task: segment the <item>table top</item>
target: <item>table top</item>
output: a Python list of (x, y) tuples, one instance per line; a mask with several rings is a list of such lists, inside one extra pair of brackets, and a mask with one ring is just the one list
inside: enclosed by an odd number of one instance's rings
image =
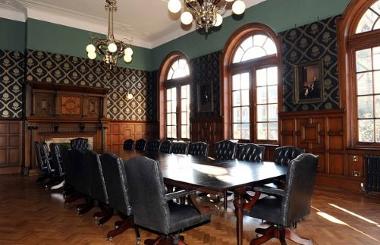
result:
[(208, 158), (189, 155), (179, 154), (125, 152), (120, 156), (126, 160), (130, 159), (136, 156), (146, 156), (159, 162), (161, 171), (165, 181), (173, 182), (173, 184), (196, 188), (202, 188), (219, 191), (232, 190), (240, 187), (262, 182), (268, 181), (275, 178), (286, 175), (287, 167), (277, 165), (273, 162), (254, 162), (234, 160), (215, 160)]

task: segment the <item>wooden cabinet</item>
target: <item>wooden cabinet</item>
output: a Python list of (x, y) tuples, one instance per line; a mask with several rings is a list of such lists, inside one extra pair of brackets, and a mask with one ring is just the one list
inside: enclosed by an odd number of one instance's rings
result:
[(0, 173), (6, 168), (14, 168), (14, 172), (19, 172), (20, 170), (22, 159), (22, 145), (23, 147), (22, 138), (22, 121), (14, 120), (16, 121), (10, 120), (0, 120)]

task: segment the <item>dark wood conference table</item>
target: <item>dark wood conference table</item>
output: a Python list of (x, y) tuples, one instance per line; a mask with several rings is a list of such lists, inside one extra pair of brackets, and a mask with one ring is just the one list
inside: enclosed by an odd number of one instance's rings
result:
[(165, 183), (186, 189), (193, 189), (205, 191), (209, 190), (214, 191), (223, 192), (228, 190), (234, 192), (234, 200), (235, 214), (237, 218), (236, 225), (237, 244), (242, 245), (243, 223), (243, 210), (244, 200), (243, 196), (246, 192), (246, 187), (266, 182), (278, 177), (286, 175), (287, 168), (277, 165), (273, 162), (253, 162), (234, 160), (216, 160), (207, 158), (188, 155), (176, 154), (125, 152), (119, 156), (126, 160), (138, 156), (145, 156), (155, 160), (159, 161), (160, 167)]

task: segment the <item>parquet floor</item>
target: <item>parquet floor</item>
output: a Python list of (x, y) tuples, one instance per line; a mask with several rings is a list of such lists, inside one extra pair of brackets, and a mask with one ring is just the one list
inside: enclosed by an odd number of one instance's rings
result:
[[(112, 229), (112, 224), (117, 220), (117, 216), (103, 226), (99, 227), (95, 225), (92, 216), (95, 210), (82, 216), (76, 214), (73, 206), (64, 208), (62, 196), (58, 194), (53, 194), (38, 187), (33, 177), (7, 176), (0, 176), (0, 245), (11, 244), (11, 245), (26, 244), (46, 245), (67, 244), (135, 244), (135, 238), (132, 230), (114, 238), (112, 242), (105, 241), (106, 232)], [(311, 214), (304, 222), (300, 223), (297, 229), (297, 234), (313, 239), (314, 244), (330, 245), (380, 244), (380, 199), (375, 197), (367, 197), (356, 195), (317, 190), (314, 195), (312, 204), (313, 208)], [(213, 214), (211, 223), (183, 233), (186, 243), (193, 245), (203, 244), (222, 245), (235, 245), (235, 220), (231, 202), (227, 212), (219, 211), (217, 207), (210, 208)], [(254, 229), (263, 225), (260, 220), (245, 217), (244, 222), (244, 244), (249, 244), (249, 240), (254, 237)], [(153, 234), (142, 230), (141, 234), (143, 239), (157, 237)], [(280, 244), (276, 240), (272, 240), (266, 244)]]

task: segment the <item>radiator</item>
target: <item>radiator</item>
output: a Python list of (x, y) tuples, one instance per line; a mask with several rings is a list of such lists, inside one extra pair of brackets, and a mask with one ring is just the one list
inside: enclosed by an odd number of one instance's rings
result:
[(380, 156), (366, 156), (365, 159), (365, 167), (366, 175), (365, 184), (364, 188), (366, 192), (380, 192)]

